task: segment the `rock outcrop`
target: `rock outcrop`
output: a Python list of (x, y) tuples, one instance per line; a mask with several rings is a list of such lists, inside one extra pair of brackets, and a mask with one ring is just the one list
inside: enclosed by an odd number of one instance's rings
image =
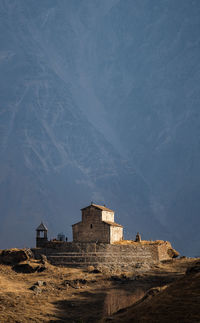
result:
[(30, 259), (33, 255), (30, 249), (19, 249), (16, 248), (12, 249), (6, 249), (1, 251), (0, 256), (0, 263), (8, 265), (14, 265), (19, 263)]

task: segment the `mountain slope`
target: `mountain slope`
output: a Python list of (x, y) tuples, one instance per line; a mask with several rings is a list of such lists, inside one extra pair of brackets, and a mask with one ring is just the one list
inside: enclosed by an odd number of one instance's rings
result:
[(34, 244), (34, 228), (42, 219), (46, 222), (52, 236), (63, 230), (70, 238), (71, 232), (70, 225), (80, 218), (79, 209), (93, 200), (98, 203), (105, 203), (117, 212), (117, 221), (125, 225), (126, 238), (134, 238), (135, 232), (141, 231), (146, 239), (162, 239), (171, 240), (179, 251), (196, 256), (199, 252), (197, 240), (198, 232), (199, 190), (199, 95), (199, 15), (200, 7), (198, 1), (154, 1), (106, 1), (63, 1), (43, 0), (39, 5), (34, 1), (1, 1), (0, 69), (0, 155), (1, 247), (20, 246)]

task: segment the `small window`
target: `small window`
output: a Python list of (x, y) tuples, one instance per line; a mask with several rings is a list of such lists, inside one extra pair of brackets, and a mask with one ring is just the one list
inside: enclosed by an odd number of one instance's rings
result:
[(92, 223), (90, 226), (91, 230), (93, 227)]

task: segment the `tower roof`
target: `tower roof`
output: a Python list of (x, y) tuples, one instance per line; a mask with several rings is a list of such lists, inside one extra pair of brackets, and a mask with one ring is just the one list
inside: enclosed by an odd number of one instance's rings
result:
[(36, 231), (48, 231), (47, 227), (43, 224), (43, 222), (41, 222), (41, 224), (37, 227)]
[(92, 206), (100, 210), (110, 212), (114, 212), (114, 211), (110, 209), (105, 206), (98, 205), (93, 203), (90, 203), (92, 204), (88, 206), (81, 209), (82, 210), (86, 209)]

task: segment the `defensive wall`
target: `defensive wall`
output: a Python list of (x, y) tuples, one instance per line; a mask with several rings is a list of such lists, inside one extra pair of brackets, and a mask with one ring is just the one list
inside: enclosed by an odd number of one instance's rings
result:
[(85, 267), (91, 265), (95, 267), (101, 266), (106, 267), (115, 266), (123, 268), (127, 266), (132, 267), (140, 265), (158, 263), (159, 261), (172, 259), (174, 250), (169, 242), (161, 241), (157, 242), (151, 241), (145, 243), (141, 242), (130, 244), (114, 244), (98, 243), (70, 242), (48, 241), (40, 248), (33, 248), (32, 250), (37, 258), (41, 254), (46, 255), (49, 262), (54, 265), (66, 266)]

